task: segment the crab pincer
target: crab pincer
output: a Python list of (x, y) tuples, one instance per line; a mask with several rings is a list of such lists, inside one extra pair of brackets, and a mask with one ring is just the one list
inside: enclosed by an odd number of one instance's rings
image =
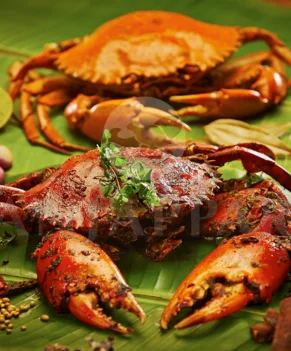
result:
[(250, 302), (269, 302), (273, 294), (284, 281), (290, 268), (290, 259), (287, 251), (282, 245), (277, 238), (270, 234), (263, 232), (253, 232), (235, 237), (220, 245), (197, 265), (181, 284), (165, 309), (161, 318), (160, 324), (163, 329), (167, 329), (173, 318), (184, 308), (192, 308), (192, 314), (175, 324), (175, 329), (181, 329), (218, 319), (233, 313), (243, 308)]
[(57, 231), (51, 235), (44, 237), (40, 247), (36, 249), (33, 256), (37, 258), (37, 274), (40, 285), (49, 301), (57, 311), (64, 311), (68, 310), (79, 319), (86, 323), (101, 329), (111, 330), (123, 334), (131, 333), (132, 329), (125, 327), (121, 324), (116, 322), (110, 317), (105, 314), (99, 304), (101, 302), (108, 303), (110, 307), (118, 308), (122, 307), (128, 311), (133, 312), (144, 324), (145, 320), (145, 314), (134, 298), (120, 271), (105, 252), (98, 246), (83, 236), (74, 232), (66, 231)]
[(161, 136), (151, 131), (153, 127), (162, 126), (171, 126), (187, 132), (191, 131), (190, 127), (179, 119), (166, 112), (156, 108), (146, 106), (136, 98), (119, 99), (100, 102), (100, 98), (93, 96), (86, 96), (80, 93), (76, 98), (69, 103), (66, 108), (64, 113), (71, 128), (81, 130), (83, 133), (99, 143), (101, 142), (103, 133), (106, 128), (112, 132), (112, 140), (116, 143), (126, 146), (145, 146), (151, 148), (156, 148), (162, 146), (177, 143), (165, 135)]

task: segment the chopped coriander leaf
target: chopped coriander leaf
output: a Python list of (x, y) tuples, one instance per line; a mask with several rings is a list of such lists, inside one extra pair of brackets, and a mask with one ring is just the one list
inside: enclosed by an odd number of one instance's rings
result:
[(247, 180), (245, 184), (245, 188), (248, 188), (258, 183), (263, 180), (263, 177), (260, 175), (255, 173), (250, 175), (247, 178)]
[(131, 164), (126, 157), (120, 156), (121, 152), (120, 148), (109, 141), (111, 134), (108, 130), (105, 130), (103, 135), (101, 145), (97, 147), (100, 153), (101, 165), (104, 169), (104, 178), (100, 182), (102, 191), (105, 197), (114, 199), (113, 205), (117, 213), (124, 204), (128, 202), (133, 196), (137, 196), (140, 202), (145, 206), (151, 208), (154, 206), (160, 206), (160, 201), (155, 190), (151, 183), (151, 169), (148, 169), (144, 163), (139, 160), (134, 160)]

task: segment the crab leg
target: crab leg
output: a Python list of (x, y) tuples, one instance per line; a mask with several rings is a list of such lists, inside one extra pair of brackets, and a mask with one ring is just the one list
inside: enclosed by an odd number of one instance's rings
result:
[(30, 174), (26, 175), (23, 176), (5, 185), (3, 190), (5, 191), (6, 187), (11, 187), (26, 190), (30, 189), (36, 185), (43, 182), (45, 180), (50, 177), (50, 175), (54, 172), (55, 172), (56, 168), (47, 168), (42, 171), (34, 172)]
[(125, 146), (145, 146), (153, 148), (173, 143), (171, 138), (159, 136), (154, 134), (149, 130), (153, 127), (162, 125), (165, 126), (172, 126), (189, 132), (191, 130), (189, 126), (184, 123), (170, 114), (156, 108), (146, 107), (140, 102), (134, 98), (118, 100), (112, 100), (100, 102), (101, 98), (85, 96), (81, 94), (67, 106), (65, 110), (65, 114), (71, 127), (80, 129), (86, 135), (100, 143), (105, 128), (111, 130), (112, 137), (112, 141)]
[(250, 173), (254, 173), (262, 171), (269, 175), (275, 179), (283, 186), (287, 189), (291, 191), (291, 174), (285, 169), (278, 164), (271, 158), (261, 153), (238, 145), (238, 146), (229, 147), (223, 148), (215, 153), (211, 154), (208, 158), (208, 160), (213, 162), (218, 165), (222, 165), (228, 162), (235, 160), (241, 160), (245, 169)]
[[(63, 139), (51, 122), (47, 106), (53, 107), (62, 105), (67, 103), (73, 99), (76, 96), (75, 89), (78, 84), (71, 79), (64, 76), (54, 76), (52, 77), (44, 77), (27, 84), (23, 87), (23, 90), (30, 95), (43, 94), (38, 100), (36, 108), (37, 116), (41, 131), (44, 135), (52, 144), (61, 149), (82, 151), (84, 152), (89, 150), (88, 148), (68, 143)], [(30, 121), (33, 119), (32, 110), (31, 111)], [(25, 101), (28, 106), (28, 96)]]
[(219, 146), (204, 144), (200, 144), (192, 143), (186, 144), (170, 145), (160, 148), (163, 151), (172, 154), (176, 156), (186, 157), (192, 160), (201, 161), (201, 155), (205, 155), (211, 157), (210, 155), (215, 153), (221, 150), (231, 150), (235, 146), (243, 147), (249, 149), (256, 151), (265, 155), (275, 160), (275, 155), (273, 151), (265, 145), (253, 142), (248, 143), (240, 143), (235, 145), (225, 146)]
[(42, 52), (38, 55), (32, 57), (28, 59), (23, 63), (19, 64), (19, 62), (17, 66), (12, 65), (9, 70), (11, 81), (23, 80), (27, 73), (32, 69), (38, 68), (42, 68), (55, 69), (55, 62), (59, 55), (59, 53), (69, 49), (78, 44), (84, 39), (82, 38), (76, 38), (74, 39), (70, 39), (59, 43), (55, 43), (47, 44)]
[(227, 62), (219, 66), (210, 72), (210, 74), (215, 86), (223, 88), (239, 88), (243, 85), (250, 84), (256, 80), (259, 76), (261, 72), (262, 68), (262, 63), (271, 67), (284, 78), (286, 74), (285, 66), (281, 59), (277, 57), (269, 51), (263, 51), (250, 54)]
[(65, 76), (59, 75), (61, 76), (44, 77), (35, 80), (25, 85), (23, 89), (31, 95), (43, 94), (39, 97), (38, 102), (44, 105), (52, 107), (59, 106), (66, 104), (72, 100), (76, 95), (76, 90), (81, 84), (75, 80), (69, 78)]
[(250, 173), (254, 173), (262, 171), (271, 176), (287, 189), (291, 191), (291, 174), (285, 169), (275, 162), (273, 152), (268, 147), (255, 143), (246, 143), (242, 144), (239, 144), (232, 146), (219, 147), (206, 145), (199, 145), (193, 144), (178, 146), (171, 146), (163, 148), (164, 151), (172, 153), (176, 155), (186, 156), (190, 159), (210, 162), (216, 165), (221, 166), (228, 162), (236, 160), (241, 160), (245, 169)]
[(15, 205), (16, 200), (17, 200), (19, 195), (21, 196), (24, 192), (24, 190), (3, 185), (0, 185), (0, 224), (5, 223), (17, 226), (22, 229), (25, 225), (25, 218), (24, 213), (21, 208)]
[(24, 82), (38, 80), (42, 75), (32, 69), (39, 68), (45, 68), (54, 69), (56, 65), (54, 65), (59, 53), (69, 49), (78, 44), (84, 39), (82, 38), (76, 38), (74, 39), (66, 40), (62, 42), (57, 44), (55, 43), (47, 44), (43, 52), (38, 55), (29, 58), (24, 62), (15, 62), (9, 67), (8, 71), (10, 78), (9, 84), (8, 91), (13, 100), (19, 95)]
[(49, 143), (40, 139), (39, 133), (34, 119), (31, 103), (30, 99), (30, 95), (26, 92), (22, 90), (20, 100), (20, 110), (21, 118), (23, 129), (28, 140), (33, 144), (43, 146), (54, 151), (69, 155), (69, 152), (63, 149)]
[(269, 302), (274, 292), (278, 289), (285, 279), (291, 264), (287, 250), (282, 246), (273, 235), (263, 232), (248, 233), (236, 237), (219, 246), (200, 262), (181, 284), (170, 301), (163, 313), (160, 323), (163, 329), (167, 329), (172, 319), (184, 308), (190, 307), (193, 311), (189, 316), (175, 324), (175, 328), (180, 329), (207, 322), (221, 318), (237, 311), (244, 307), (251, 301), (258, 302), (262, 301)]
[(9, 296), (21, 293), (31, 289), (35, 288), (39, 285), (38, 284), (37, 280), (33, 279), (27, 281), (11, 283), (6, 283), (0, 275), (0, 296)]
[(58, 56), (56, 53), (42, 53), (40, 54), (32, 57), (20, 65), (19, 65), (18, 69), (13, 72), (14, 73), (11, 77), (11, 81), (23, 80), (28, 72), (29, 70), (37, 68), (43, 68), (54, 69), (54, 63)]
[(25, 224), (23, 211), (18, 207), (14, 205), (8, 203), (4, 203), (0, 202), (0, 223), (5, 223), (9, 224), (23, 228), (24, 224)]
[(68, 89), (58, 89), (54, 91), (53, 91), (41, 96), (38, 100), (38, 103), (47, 106), (52, 107), (56, 107), (60, 106), (65, 105), (71, 101), (76, 95), (76, 94)]
[(44, 94), (59, 89), (67, 89), (73, 87), (71, 86), (76, 86), (76, 81), (68, 77), (62, 75), (59, 75), (55, 76), (43, 77), (39, 79), (38, 79), (26, 84), (24, 88), (24, 90), (31, 94), (32, 95)]
[(37, 273), (39, 282), (45, 294), (54, 307), (58, 310), (68, 309), (78, 318), (86, 323), (102, 329), (109, 329), (124, 334), (131, 332), (131, 329), (127, 328), (113, 320), (103, 312), (99, 304), (101, 302), (107, 302), (109, 306), (118, 308), (122, 307), (128, 311), (133, 312), (144, 324), (145, 318), (145, 314), (134, 298), (121, 273), (109, 257), (100, 247), (81, 235), (67, 231), (58, 231), (52, 235), (44, 238), (41, 247), (34, 252), (34, 255), (37, 259)]
[(34, 70), (30, 70), (25, 77), (25, 79), (12, 80), (12, 77), (14, 77), (23, 64), (22, 62), (18, 61), (17, 61), (11, 65), (8, 70), (8, 71), (10, 78), (8, 89), (8, 92), (13, 100), (15, 100), (19, 95), (24, 82), (29, 82), (31, 81), (40, 79), (41, 75), (40, 73)]
[[(176, 102), (193, 104), (196, 106), (186, 107), (176, 111), (177, 115), (182, 116), (191, 115), (212, 118), (244, 118), (261, 113), (272, 105), (280, 103), (287, 93), (287, 84), (283, 62), (270, 52), (259, 52), (226, 63), (211, 72), (210, 76), (215, 86), (222, 89), (208, 93), (180, 96), (172, 96), (170, 100)], [(262, 66), (266, 61), (270, 66)], [(244, 88), (247, 85), (249, 89)]]
[(84, 152), (89, 151), (89, 148), (69, 143), (65, 141), (57, 131), (56, 129), (51, 122), (49, 114), (47, 110), (47, 107), (39, 103), (38, 102), (36, 109), (38, 119), (40, 127), (41, 130), (44, 135), (52, 144), (57, 146), (58, 148), (71, 150), (82, 151)]
[(20, 195), (24, 193), (24, 190), (5, 185), (0, 185), (0, 202), (9, 202), (10, 204), (14, 204), (14, 202), (15, 196)]
[(270, 48), (273, 53), (283, 61), (291, 66), (291, 50), (273, 33), (267, 30), (256, 27), (246, 27), (239, 29), (241, 36), (242, 42), (248, 42), (256, 40), (262, 40), (266, 42)]

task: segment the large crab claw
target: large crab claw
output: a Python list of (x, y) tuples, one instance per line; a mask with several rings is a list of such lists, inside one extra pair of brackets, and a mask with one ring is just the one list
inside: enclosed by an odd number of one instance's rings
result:
[(173, 126), (188, 132), (192, 130), (190, 127), (177, 118), (168, 113), (156, 108), (145, 106), (135, 98), (103, 101), (98, 97), (79, 94), (77, 98), (67, 105), (64, 113), (71, 127), (79, 129), (86, 135), (97, 142), (101, 141), (104, 129), (110, 130), (112, 135), (111, 141), (124, 146), (140, 146), (154, 148), (165, 145), (173, 144), (173, 139), (166, 136), (161, 136), (151, 131), (152, 128), (158, 126)]
[(44, 238), (40, 247), (36, 249), (33, 255), (37, 258), (37, 274), (39, 282), (46, 296), (55, 309), (59, 311), (68, 310), (78, 318), (84, 322), (101, 329), (107, 329), (124, 334), (133, 331), (116, 322), (110, 317), (105, 314), (99, 304), (101, 301), (108, 303), (110, 307), (122, 307), (128, 311), (132, 312), (139, 317), (143, 324), (145, 320), (145, 314), (134, 298), (120, 271), (105, 252), (97, 245), (81, 235), (68, 231), (58, 231), (51, 235)]
[(193, 313), (177, 323), (174, 327), (180, 329), (207, 322), (221, 318), (237, 311), (244, 307), (251, 301), (258, 302), (262, 301), (269, 302), (273, 294), (283, 282), (290, 268), (290, 259), (287, 251), (280, 243), (276, 237), (264, 232), (247, 233), (236, 237), (219, 246), (200, 262), (181, 284), (165, 309), (160, 322), (162, 328), (167, 329), (170, 322), (183, 308), (191, 308)]

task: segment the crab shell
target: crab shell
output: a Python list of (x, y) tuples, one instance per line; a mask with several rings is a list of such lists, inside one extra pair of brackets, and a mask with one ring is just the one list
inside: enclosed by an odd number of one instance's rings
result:
[(241, 44), (240, 27), (221, 26), (203, 23), (181, 14), (159, 11), (141, 11), (127, 14), (112, 20), (99, 27), (92, 35), (85, 37), (83, 42), (68, 50), (59, 54), (56, 64), (59, 70), (63, 71), (67, 74), (85, 81), (107, 85), (117, 85), (122, 83), (122, 79), (130, 75), (140, 76), (150, 78), (173, 75), (179, 70), (188, 65), (193, 66), (200, 74), (225, 61)]
[[(27, 191), (18, 195), (17, 203), (23, 210), (28, 222), (41, 223), (48, 230), (55, 228), (64, 228), (87, 234), (92, 240), (98, 234), (98, 240), (113, 239), (124, 245), (146, 237), (147, 243), (146, 254), (154, 260), (162, 260), (167, 253), (182, 242), (171, 238), (185, 229), (183, 219), (190, 213), (212, 197), (221, 182), (216, 168), (205, 163), (199, 164), (167, 154), (159, 150), (152, 150), (140, 148), (121, 148), (121, 156), (128, 158), (129, 164), (135, 161), (140, 161), (152, 170), (151, 180), (160, 200), (160, 206), (153, 209), (147, 208), (134, 198), (129, 201), (116, 216), (113, 206), (113, 200), (104, 197), (100, 183), (104, 176), (104, 170), (100, 163), (100, 154), (96, 149), (84, 154), (73, 157), (67, 161), (54, 173), (47, 180)], [(156, 241), (160, 242), (163, 237), (168, 244), (161, 242), (162, 250), (156, 246)]]

